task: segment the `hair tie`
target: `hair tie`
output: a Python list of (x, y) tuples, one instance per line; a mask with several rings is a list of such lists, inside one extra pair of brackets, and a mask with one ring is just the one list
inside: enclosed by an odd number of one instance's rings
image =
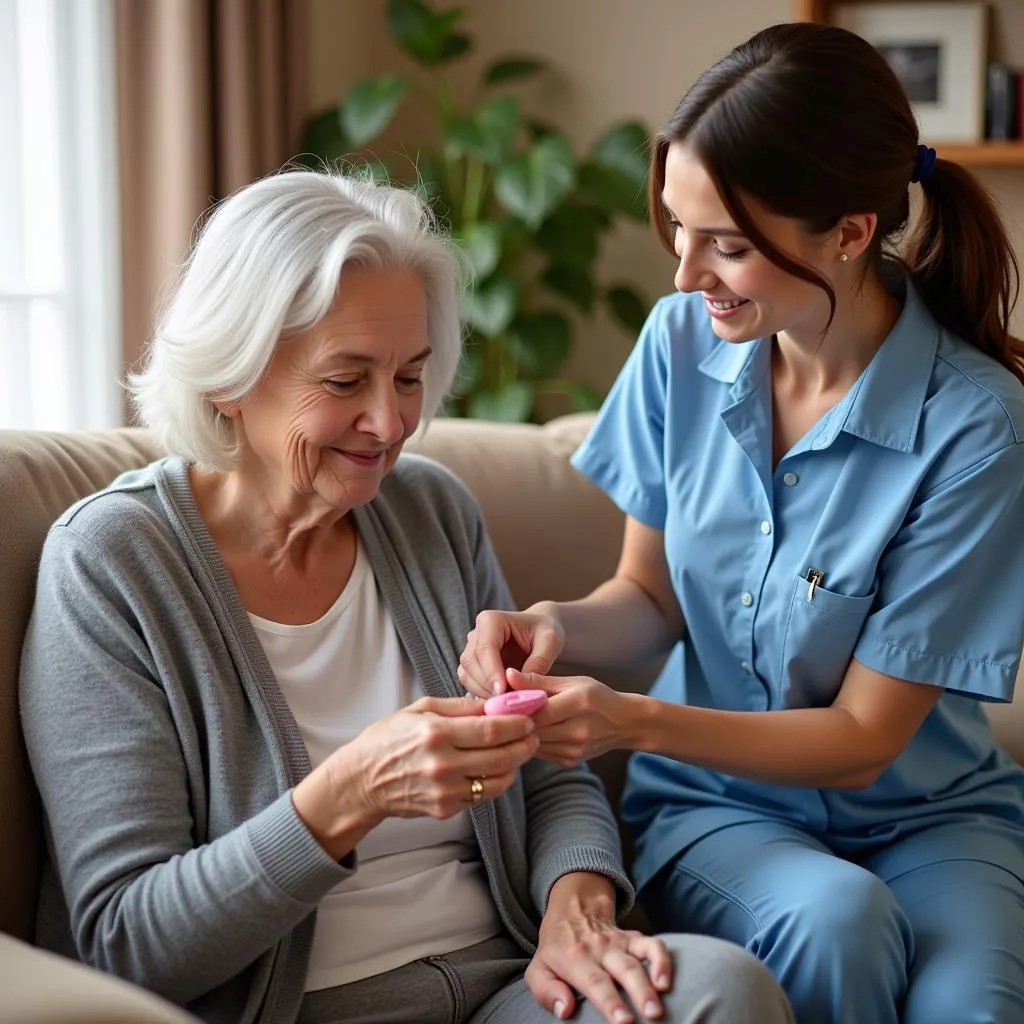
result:
[(935, 149), (922, 144), (917, 146), (917, 159), (915, 167), (910, 180), (913, 183), (923, 182), (932, 173), (937, 158)]

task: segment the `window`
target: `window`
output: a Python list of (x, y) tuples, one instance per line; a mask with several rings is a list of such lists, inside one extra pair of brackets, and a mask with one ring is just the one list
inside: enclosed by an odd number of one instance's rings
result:
[(114, 81), (114, 29), (112, 0), (0, 0), (0, 211), (0, 428), (97, 429), (122, 424), (120, 300)]

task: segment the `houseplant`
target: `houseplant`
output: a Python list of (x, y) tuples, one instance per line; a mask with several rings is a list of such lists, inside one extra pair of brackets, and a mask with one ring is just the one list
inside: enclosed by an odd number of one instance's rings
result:
[[(450, 229), (473, 269), (473, 282), (464, 299), (463, 314), (469, 332), (462, 365), (447, 413), (499, 420), (539, 419), (543, 409), (593, 409), (601, 399), (591, 386), (559, 375), (571, 349), (573, 329), (569, 308), (590, 317), (601, 302), (632, 334), (639, 330), (650, 304), (629, 283), (599, 283), (594, 272), (601, 241), (616, 217), (646, 220), (645, 186), (649, 135), (645, 126), (632, 120), (611, 126), (582, 160), (574, 155), (566, 137), (551, 126), (525, 117), (515, 93), (517, 84), (546, 70), (540, 61), (514, 55), (495, 60), (484, 70), (474, 102), (467, 108), (458, 104), (446, 72), (450, 64), (470, 52), (473, 40), (459, 28), (464, 13), (456, 8), (438, 10), (423, 0), (388, 0), (386, 14), (390, 38), (418, 67), (417, 75), (379, 75), (358, 81), (340, 103), (318, 113), (308, 123), (302, 145), (304, 161), (352, 164), (373, 175), (412, 184), (430, 199), (441, 222)], [(425, 101), (436, 125), (436, 147), (383, 159), (375, 143), (405, 100)]]

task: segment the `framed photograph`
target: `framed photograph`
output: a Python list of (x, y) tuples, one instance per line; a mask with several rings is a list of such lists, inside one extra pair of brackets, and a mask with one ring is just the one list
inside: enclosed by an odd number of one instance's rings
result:
[(916, 112), (924, 142), (973, 143), (983, 140), (987, 51), (987, 9), (983, 2), (890, 3), (880, 2), (836, 4), (832, 22), (864, 37), (885, 56), (900, 80)]

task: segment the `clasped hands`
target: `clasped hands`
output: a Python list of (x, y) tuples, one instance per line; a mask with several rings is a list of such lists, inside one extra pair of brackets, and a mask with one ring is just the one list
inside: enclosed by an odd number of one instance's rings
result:
[(575, 766), (609, 750), (632, 747), (630, 707), (636, 695), (620, 693), (591, 677), (547, 675), (564, 648), (564, 633), (557, 619), (540, 611), (513, 612), (485, 611), (478, 616), (475, 628), (469, 633), (458, 669), (459, 682), (472, 694), (485, 698), (508, 689), (542, 689), (550, 695), (547, 704), (533, 718), (540, 745), (536, 757), (565, 766)]

